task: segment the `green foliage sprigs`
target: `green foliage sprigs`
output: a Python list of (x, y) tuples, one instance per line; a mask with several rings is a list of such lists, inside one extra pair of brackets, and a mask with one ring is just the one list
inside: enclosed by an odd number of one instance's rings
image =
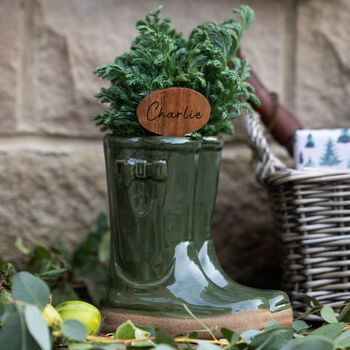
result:
[[(18, 238), (16, 242), (16, 246), (23, 254), (27, 261), (26, 266), (26, 270), (34, 274), (45, 282), (51, 289), (53, 304), (57, 305), (64, 301), (81, 299), (99, 305), (107, 292), (109, 253), (109, 229), (106, 215), (101, 213), (97, 219), (96, 227), (87, 234), (86, 238), (78, 248), (70, 254), (59, 238), (56, 241), (54, 247), (49, 248), (42, 245), (35, 246), (31, 253), (25, 246), (22, 239)], [(10, 286), (16, 270), (12, 264), (6, 263), (0, 259), (0, 301), (5, 300), (10, 296)]]
[(232, 18), (225, 21), (220, 25), (215, 22), (198, 26), (192, 32), (188, 40), (184, 40), (181, 33), (170, 27), (170, 19), (160, 20), (161, 6), (148, 14), (145, 19), (137, 22), (137, 27), (139, 34), (134, 41), (130, 51), (116, 58), (114, 62), (97, 67), (94, 72), (97, 76), (110, 81), (110, 88), (103, 88), (96, 96), (101, 102), (109, 104), (108, 108), (103, 112), (92, 117), (97, 126), (101, 126), (101, 131), (112, 130), (114, 134), (121, 136), (134, 136), (151, 135), (151, 133), (142, 127), (137, 120), (136, 109), (141, 100), (155, 90), (170, 87), (183, 87), (197, 90), (207, 98), (211, 107), (211, 115), (208, 123), (195, 133), (191, 133), (191, 137), (212, 136), (222, 133), (234, 134), (232, 120), (241, 114), (243, 109), (252, 112), (250, 104), (243, 99), (253, 101), (258, 106), (259, 102), (255, 95), (253, 87), (246, 81), (250, 74), (250, 69), (246, 60), (242, 60), (234, 56), (238, 49), (240, 40), (244, 32), (254, 20), (254, 11), (247, 6), (243, 6), (233, 11), (238, 15), (239, 20)]

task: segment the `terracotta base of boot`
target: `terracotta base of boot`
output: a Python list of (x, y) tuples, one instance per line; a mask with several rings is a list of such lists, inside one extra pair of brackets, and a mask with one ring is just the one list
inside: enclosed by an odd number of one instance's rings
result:
[[(239, 333), (243, 332), (250, 329), (256, 329), (260, 330), (264, 328), (264, 325), (270, 321), (277, 320), (280, 327), (292, 327), (293, 318), (292, 309), (291, 308), (274, 313), (267, 310), (259, 310), (244, 312), (236, 314), (205, 318), (199, 318), (208, 328), (218, 326), (218, 330), (213, 333), (217, 337), (222, 337), (220, 330), (222, 328), (226, 328), (234, 330)], [(138, 325), (159, 328), (173, 335), (185, 334), (191, 331), (202, 329), (197, 321), (191, 318), (179, 318), (160, 316), (152, 316), (139, 314), (119, 312), (111, 309), (103, 309), (103, 332), (114, 332), (119, 325), (129, 320)], [(206, 332), (199, 332), (199, 338), (208, 338), (211, 336)]]

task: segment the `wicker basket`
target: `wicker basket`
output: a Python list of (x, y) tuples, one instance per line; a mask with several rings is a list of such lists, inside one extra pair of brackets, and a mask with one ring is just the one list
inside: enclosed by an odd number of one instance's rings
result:
[(288, 168), (273, 155), (263, 133), (259, 117), (252, 118), (246, 117), (246, 123), (249, 136), (253, 147), (257, 153), (259, 163), (256, 170), (257, 179), (266, 186), (273, 204), (278, 229), (281, 234), (285, 250), (284, 255), (283, 279), (285, 289), (290, 295), (294, 310), (298, 315), (306, 310), (302, 299), (304, 295), (317, 298), (322, 305), (333, 305), (340, 304), (350, 297), (350, 171), (344, 170), (310, 169), (297, 170)]

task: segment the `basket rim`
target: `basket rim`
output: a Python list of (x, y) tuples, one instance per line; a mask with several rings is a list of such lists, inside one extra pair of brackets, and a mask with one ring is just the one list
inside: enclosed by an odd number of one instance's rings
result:
[(284, 168), (279, 169), (275, 169), (273, 173), (267, 175), (266, 182), (268, 183), (281, 184), (289, 182), (295, 182), (299, 183), (304, 182), (318, 182), (322, 183), (327, 182), (340, 181), (350, 182), (350, 170), (346, 169), (337, 169), (315, 168), (306, 168), (300, 169)]

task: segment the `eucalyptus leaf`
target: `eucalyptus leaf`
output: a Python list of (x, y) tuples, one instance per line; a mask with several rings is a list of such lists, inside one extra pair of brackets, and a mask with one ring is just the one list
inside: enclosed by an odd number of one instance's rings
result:
[(173, 350), (175, 349), (171, 346), (167, 344), (159, 344), (153, 349), (158, 350)]
[(135, 336), (135, 327), (131, 321), (127, 321), (119, 326), (118, 327), (114, 335), (114, 338), (117, 339), (127, 340), (128, 339), (136, 339)]
[(220, 346), (203, 341), (199, 340), (198, 341), (198, 345), (197, 350), (219, 350), (221, 349)]
[(17, 305), (13, 304), (2, 304), (4, 307), (4, 311), (0, 317), (0, 321), (5, 322), (8, 317), (12, 314), (18, 314)]
[(154, 337), (156, 336), (156, 332), (155, 328), (143, 326), (137, 324), (136, 326), (135, 324), (135, 327), (146, 332), (148, 332), (150, 337)]
[(264, 325), (265, 332), (266, 331), (268, 331), (269, 330), (278, 328), (277, 324), (277, 320), (274, 320), (270, 321)]
[(293, 326), (292, 326), (293, 328), (297, 333), (302, 331), (305, 330), (310, 327), (305, 321), (301, 320), (297, 320), (293, 322)]
[(0, 318), (1, 320), (1, 316), (4, 315), (5, 311), (5, 305), (2, 303), (0, 303)]
[(88, 330), (84, 324), (83, 324), (79, 321), (75, 319), (68, 319), (62, 324), (61, 329), (62, 333), (68, 338), (72, 340), (79, 341), (85, 340), (88, 334)]
[(6, 350), (41, 350), (39, 346), (31, 335), (28, 331), (26, 325), (23, 312), (23, 307), (16, 306), (15, 311), (10, 313), (6, 319), (0, 331), (0, 348)]
[(347, 330), (341, 334), (336, 338), (334, 339), (334, 343), (335, 345), (339, 345), (347, 348), (350, 347), (350, 330)]
[(335, 339), (343, 330), (346, 325), (346, 323), (332, 323), (320, 327), (312, 332), (309, 336), (309, 337), (316, 336), (322, 336), (327, 338), (331, 340)]
[(331, 307), (327, 305), (327, 306), (322, 307), (321, 312), (320, 311), (321, 316), (326, 322), (331, 323), (337, 323), (338, 321), (334, 311)]
[(245, 331), (241, 334), (241, 338), (245, 340), (249, 345), (252, 339), (256, 336), (263, 333), (263, 331), (253, 329)]
[(349, 299), (345, 302), (345, 306), (342, 309), (340, 313), (338, 318), (340, 322), (350, 322), (350, 299)]
[(222, 334), (229, 343), (234, 344), (240, 339), (240, 335), (236, 332), (232, 330), (230, 330), (226, 328), (222, 328), (221, 331)]
[(302, 299), (303, 299), (304, 302), (308, 305), (313, 308), (314, 307), (320, 306), (320, 303), (316, 298), (308, 296), (309, 295), (304, 295)]
[[(149, 332), (137, 327), (129, 320), (118, 327), (114, 335), (115, 340), (116, 339), (126, 339), (124, 340), (133, 339), (138, 339), (147, 338), (150, 336), (150, 332)], [(153, 341), (149, 340), (146, 340), (142, 341), (133, 342), (130, 344), (134, 347), (152, 347), (155, 345)]]
[(176, 343), (171, 335), (159, 329), (156, 329), (156, 337), (155, 342), (158, 344), (166, 344), (174, 348), (178, 347), (177, 346)]
[(293, 339), (291, 340), (280, 349), (281, 350), (289, 350), (293, 349), (294, 344), (296, 343), (297, 339)]
[(329, 339), (322, 337), (317, 336), (319, 337), (306, 337), (302, 339), (298, 339), (294, 344), (294, 345), (291, 350), (334, 350), (334, 344)]
[(98, 344), (94, 343), (70, 342), (68, 344), (68, 349), (71, 350), (88, 350), (92, 349), (97, 350), (121, 350), (126, 348), (124, 344), (115, 343), (111, 344), (104, 344), (100, 343)]
[(280, 348), (286, 345), (289, 341), (293, 339), (294, 332), (292, 328), (274, 328), (260, 334), (256, 336), (251, 340), (250, 345), (254, 348), (264, 349), (269, 350), (280, 350)]
[[(71, 350), (85, 350), (96, 349), (96, 344), (87, 343), (83, 343), (79, 342), (80, 343), (73, 342), (69, 342), (68, 345), (68, 349)], [(99, 350), (101, 348), (99, 344), (98, 346)], [(116, 348), (115, 345), (113, 350), (117, 349)]]
[(12, 293), (13, 299), (36, 305), (42, 311), (49, 302), (50, 291), (46, 283), (40, 279), (27, 272), (19, 272), (13, 279), (12, 289)]
[(49, 331), (48, 327), (39, 310), (36, 306), (30, 305), (26, 305), (24, 310), (24, 314), (27, 328), (30, 333), (42, 350), (51, 350), (51, 340)]

